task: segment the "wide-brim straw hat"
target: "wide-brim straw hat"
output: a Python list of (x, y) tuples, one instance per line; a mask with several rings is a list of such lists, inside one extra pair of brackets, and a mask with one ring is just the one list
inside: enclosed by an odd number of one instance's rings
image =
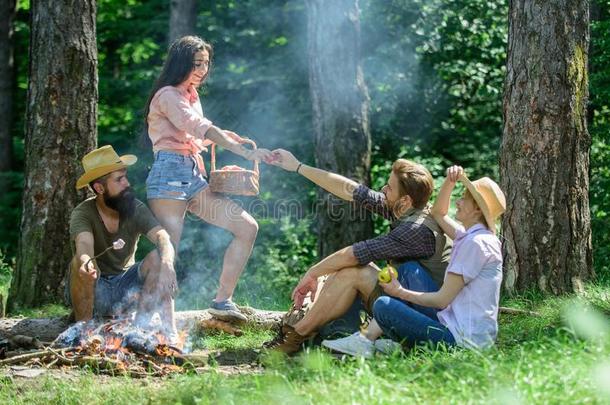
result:
[(459, 179), (466, 187), (483, 213), (489, 229), (495, 233), (496, 229), (496, 220), (506, 211), (506, 200), (504, 194), (496, 182), (487, 177), (482, 178), (472, 182), (464, 175), (460, 175)]
[(83, 167), (85, 171), (83, 175), (78, 180), (76, 184), (76, 189), (80, 189), (86, 186), (94, 180), (112, 172), (118, 170), (123, 169), (136, 163), (137, 159), (136, 155), (127, 155), (119, 156), (115, 151), (112, 146), (106, 145), (92, 151), (85, 155), (82, 160)]

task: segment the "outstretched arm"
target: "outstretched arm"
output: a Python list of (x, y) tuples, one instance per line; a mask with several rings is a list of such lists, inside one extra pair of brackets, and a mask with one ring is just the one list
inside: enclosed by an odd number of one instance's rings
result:
[(239, 140), (241, 137), (233, 132), (224, 130), (212, 125), (207, 131), (205, 135), (207, 139), (232, 152), (249, 160), (261, 160), (267, 162), (271, 160), (272, 155), (269, 150), (262, 148), (254, 150), (249, 149), (243, 146)]
[(379, 283), (386, 294), (422, 306), (440, 309), (445, 309), (455, 298), (464, 287), (465, 283), (463, 276), (459, 274), (448, 272), (444, 282), (440, 290), (436, 292), (431, 292), (427, 293), (409, 290), (402, 287), (396, 278), (392, 277), (391, 283)]
[(282, 149), (278, 149), (273, 152), (272, 164), (280, 167), (288, 171), (296, 171), (314, 183), (327, 191), (344, 200), (353, 201), (353, 196), (354, 190), (358, 187), (358, 183), (350, 179), (340, 175), (310, 166), (303, 164), (296, 159), (293, 154), (288, 151)]
[(448, 213), (450, 202), (452, 192), (460, 175), (461, 175), (465, 172), (461, 166), (452, 166), (446, 170), (447, 176), (442, 186), (431, 210), (431, 214), (439, 225), (450, 239), (455, 239), (456, 231), (462, 228), (461, 226), (447, 215)]

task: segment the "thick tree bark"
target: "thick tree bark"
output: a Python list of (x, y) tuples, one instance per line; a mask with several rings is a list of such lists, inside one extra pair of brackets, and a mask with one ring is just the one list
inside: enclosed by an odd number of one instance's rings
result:
[(75, 190), (76, 179), (82, 173), (81, 158), (96, 146), (97, 83), (96, 0), (39, 0), (31, 2), (30, 71), (26, 119), (25, 170), (25, 185), (17, 267), (11, 287), (9, 305), (13, 308), (17, 306), (29, 306), (58, 301), (63, 295), (62, 282), (71, 254), (68, 238), (69, 216), (74, 206), (85, 197)]
[[(357, 0), (339, 0), (331, 2), (320, 0), (307, 0), (308, 12), (308, 28), (309, 78), (313, 109), (316, 163), (318, 167), (344, 175), (365, 184), (370, 183), (370, 164), (371, 142), (368, 117), (369, 99), (361, 67), (359, 10)], [(372, 222), (369, 215), (352, 204), (337, 199), (325, 191), (319, 191), (319, 254), (323, 257), (339, 249), (369, 237), (372, 233)]]
[(11, 171), (12, 163), (12, 135), (11, 131), (12, 121), (12, 102), (13, 70), (13, 45), (12, 41), (13, 33), (13, 20), (16, 9), (16, 0), (3, 0), (0, 5), (0, 172)]
[(175, 40), (186, 35), (195, 35), (197, 12), (197, 0), (170, 0), (170, 11), (169, 32), (168, 41), (170, 45)]
[(583, 282), (593, 276), (588, 188), (589, 154), (591, 141), (587, 130), (586, 111), (588, 96), (587, 60), (589, 41), (589, 5), (587, 0), (563, 0), (540, 2), (513, 0), (510, 6), (509, 40), (504, 102), (504, 128), (500, 167), (503, 187), (506, 193), (508, 208), (503, 220), (505, 259), (505, 286), (508, 291), (535, 289), (556, 294), (580, 290)]
[[(53, 341), (58, 335), (70, 326), (66, 317), (56, 318), (33, 318), (29, 319), (11, 318), (0, 319), (0, 338), (4, 339), (17, 335), (23, 335), (33, 337), (38, 337), (39, 341), (48, 342)], [(284, 312), (272, 311), (267, 311), (249, 308), (245, 308), (244, 311), (248, 319), (243, 326), (257, 327), (264, 329), (271, 329), (278, 328)], [(177, 327), (181, 330), (188, 330), (196, 323), (213, 318), (206, 310), (199, 310), (197, 311), (186, 311), (176, 312), (176, 319)]]

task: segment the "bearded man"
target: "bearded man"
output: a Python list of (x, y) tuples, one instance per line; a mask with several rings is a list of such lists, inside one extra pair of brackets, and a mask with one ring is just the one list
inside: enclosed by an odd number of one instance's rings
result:
[[(176, 333), (173, 312), (173, 296), (176, 290), (176, 277), (174, 269), (175, 252), (168, 233), (160, 225), (147, 206), (136, 198), (127, 178), (127, 167), (133, 165), (138, 159), (133, 155), (119, 156), (109, 144), (86, 154), (82, 160), (85, 172), (77, 181), (76, 188), (80, 189), (89, 186), (96, 195), (83, 201), (72, 211), (70, 221), (70, 238), (74, 255), (71, 261), (66, 284), (66, 300), (72, 307), (76, 321), (85, 321), (95, 317), (125, 316), (137, 309), (136, 322), (146, 327), (152, 313), (158, 312), (167, 334)], [(134, 262), (138, 240), (142, 234), (157, 246), (141, 262)]]
[[(339, 198), (357, 203), (363, 207), (392, 221), (389, 233), (375, 238), (358, 242), (333, 253), (310, 268), (303, 276), (295, 288), (292, 295), (295, 310), (300, 309), (306, 297), (313, 301), (302, 319), (290, 318), (282, 328), (282, 334), (277, 341), (268, 346), (289, 354), (298, 351), (304, 341), (316, 335), (325, 324), (342, 317), (354, 308), (354, 301), (360, 297), (366, 311), (371, 315), (374, 302), (384, 293), (377, 279), (379, 268), (373, 262), (381, 260), (392, 262), (398, 269), (398, 280), (404, 287), (414, 291), (427, 292), (438, 291), (442, 284), (450, 253), (450, 245), (441, 229), (426, 209), (433, 190), (433, 178), (424, 166), (405, 159), (398, 159), (393, 163), (391, 174), (381, 192), (377, 192), (348, 178), (301, 163), (288, 151), (279, 149), (273, 152), (273, 164), (286, 170), (298, 173)], [(436, 317), (436, 309), (417, 307), (419, 311), (430, 317)]]

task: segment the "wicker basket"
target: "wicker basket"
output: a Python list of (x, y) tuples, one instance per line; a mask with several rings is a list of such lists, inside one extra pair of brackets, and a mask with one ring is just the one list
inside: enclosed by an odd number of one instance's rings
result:
[[(211, 191), (218, 193), (249, 196), (255, 196), (259, 194), (259, 173), (258, 162), (254, 161), (253, 170), (249, 170), (240, 168), (236, 169), (226, 169), (216, 170), (216, 165), (215, 144), (211, 144), (211, 171), (209, 177), (209, 182)], [(244, 139), (245, 143), (250, 143), (255, 150), (257, 147), (255, 142), (248, 139)]]

